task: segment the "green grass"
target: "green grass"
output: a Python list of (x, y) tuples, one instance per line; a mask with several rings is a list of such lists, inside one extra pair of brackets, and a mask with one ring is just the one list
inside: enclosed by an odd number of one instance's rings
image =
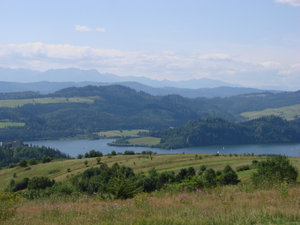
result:
[(8, 122), (8, 121), (6, 122), (0, 121), (0, 128), (15, 127), (21, 127), (25, 126), (25, 123), (21, 122)]
[(107, 138), (124, 137), (138, 137), (140, 132), (144, 133), (148, 133), (149, 131), (150, 130), (139, 129), (136, 129), (132, 130), (115, 130), (100, 132), (99, 131), (98, 136)]
[(245, 112), (241, 113), (241, 117), (242, 116), (250, 120), (251, 119), (255, 119), (264, 116), (276, 115), (288, 120), (292, 120), (300, 116), (300, 104), (296, 104), (296, 105), (289, 106), (277, 108), (269, 108), (261, 111), (257, 111)]
[(22, 99), (18, 99), (4, 100), (0, 100), (0, 107), (6, 107), (13, 108), (22, 106), (26, 104), (40, 104), (59, 103), (94, 103), (93, 97), (86, 97), (88, 98), (78, 97), (67, 98), (63, 97), (52, 97), (54, 98), (48, 97), (50, 98), (42, 98)]
[(128, 140), (130, 145), (139, 145), (150, 146), (154, 146), (159, 144), (161, 139), (156, 137), (142, 137), (138, 138), (132, 138)]

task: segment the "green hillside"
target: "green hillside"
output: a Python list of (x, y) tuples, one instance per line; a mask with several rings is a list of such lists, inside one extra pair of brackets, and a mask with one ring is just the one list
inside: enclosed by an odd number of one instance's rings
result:
[[(121, 165), (128, 166), (134, 169), (135, 172), (147, 172), (154, 167), (158, 172), (171, 171), (178, 171), (182, 168), (194, 167), (197, 171), (201, 165), (205, 165), (209, 168), (218, 169), (216, 170), (223, 169), (227, 164), (235, 168), (242, 165), (250, 165), (253, 160), (260, 160), (264, 157), (252, 156), (219, 156), (195, 154), (169, 154), (165, 155), (152, 155), (152, 160), (149, 155), (129, 155), (105, 156), (101, 158), (102, 162), (112, 165), (117, 162)], [(0, 170), (0, 192), (4, 190), (12, 179), (19, 181), (26, 177), (31, 178), (35, 176), (45, 176), (60, 181), (73, 174), (77, 174), (87, 169), (84, 163), (87, 159), (89, 168), (92, 167), (98, 167), (96, 158), (90, 158), (86, 159), (78, 159), (58, 160), (48, 163), (43, 164), (43, 163), (31, 166), (26, 168), (18, 167)], [(243, 180), (247, 180), (249, 177), (249, 171), (238, 172), (239, 177)], [(293, 158), (293, 163), (300, 169), (300, 158)], [(15, 179), (13, 174), (17, 174)], [(71, 172), (67, 172), (69, 168)]]
[(214, 99), (202, 98), (190, 99), (174, 95), (164, 96), (152, 96), (143, 92), (138, 92), (129, 88), (117, 85), (110, 86), (88, 86), (80, 88), (67, 88), (48, 95), (39, 95), (35, 93), (15, 93), (6, 97), (6, 99), (0, 100), (0, 121), (8, 121), (16, 124), (3, 124), (0, 128), (0, 135), (1, 141), (14, 139), (33, 140), (49, 139), (70, 138), (81, 136), (92, 138), (99, 138), (97, 133), (112, 130), (134, 130), (138, 129), (154, 131), (180, 126), (191, 120), (195, 120), (201, 118), (216, 117), (225, 119), (229, 121), (238, 121), (244, 119), (240, 114), (244, 112), (263, 110), (269, 108), (274, 108), (290, 106), (300, 104), (300, 92), (287, 92), (275, 94), (270, 93), (256, 94), (250, 94), (224, 98), (212, 98)]

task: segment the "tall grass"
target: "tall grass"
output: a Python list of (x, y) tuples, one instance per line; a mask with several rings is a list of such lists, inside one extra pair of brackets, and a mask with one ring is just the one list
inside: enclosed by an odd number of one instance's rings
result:
[(14, 224), (16, 225), (23, 224), (126, 224), (205, 224), (209, 225), (226, 224), (230, 225), (271, 224), (299, 224), (300, 218), (300, 186), (289, 186), (286, 190), (286, 194), (282, 195), (281, 190), (276, 187), (266, 190), (257, 190), (248, 185), (240, 185), (236, 186), (228, 186), (207, 190), (200, 190), (197, 192), (171, 193), (168, 191), (162, 191), (149, 194), (144, 193), (137, 195), (134, 199), (126, 200), (117, 200), (103, 201), (99, 200), (97, 195), (90, 197), (83, 196), (78, 199), (71, 197), (64, 199), (49, 199), (36, 201), (26, 202), (18, 206), (15, 216), (2, 221), (3, 225)]

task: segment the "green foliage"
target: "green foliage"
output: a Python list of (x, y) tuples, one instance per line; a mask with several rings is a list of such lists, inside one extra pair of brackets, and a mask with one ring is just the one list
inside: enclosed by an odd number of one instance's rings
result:
[(241, 165), (243, 166), (238, 166), (236, 169), (237, 172), (248, 170), (250, 170), (250, 166), (248, 165)]
[(238, 177), (235, 171), (228, 165), (227, 165), (221, 173), (221, 174), (218, 179), (218, 182), (222, 185), (234, 185), (240, 182), (238, 179)]
[[(252, 94), (223, 98), (207, 99), (203, 98), (191, 99), (173, 95), (167, 96), (152, 96), (142, 92), (138, 92), (122, 86), (115, 85), (113, 86), (99, 86), (101, 87), (90, 86), (79, 88), (68, 88), (49, 95), (43, 95), (24, 93), (17, 93), (5, 102), (1, 101), (1, 105), (6, 107), (0, 107), (0, 115), (3, 119), (24, 125), (24, 127), (8, 127), (0, 129), (0, 136), (3, 140), (18, 139), (33, 140), (54, 138), (71, 137), (82, 135), (92, 137), (96, 137), (96, 132), (99, 132), (99, 127), (104, 130), (115, 130), (136, 129), (159, 130), (182, 125), (188, 121), (200, 118), (206, 118), (211, 116), (224, 118), (230, 121), (241, 118), (240, 113), (248, 111), (262, 110), (266, 108), (272, 108), (299, 104), (299, 92), (283, 93), (276, 94), (266, 93), (262, 95)], [(178, 137), (170, 136), (167, 142), (163, 142), (166, 148), (180, 147), (186, 140), (187, 136), (178, 135)], [(196, 135), (188, 139), (191, 144), (198, 141)], [(282, 134), (283, 139), (279, 139), (280, 142), (287, 142), (292, 140), (286, 139), (287, 135)], [(221, 127), (225, 131), (225, 135), (236, 131), (226, 129)], [(273, 141), (273, 136), (272, 132), (265, 136), (270, 136)], [(278, 130), (274, 130), (274, 134), (278, 135)], [(9, 107), (20, 105), (16, 108)], [(258, 140), (263, 142), (263, 138)]]
[(30, 158), (28, 162), (29, 164), (30, 165), (34, 165), (38, 164), (37, 160), (35, 158), (31, 158), (31, 160)]
[(22, 158), (18, 164), (20, 167), (27, 167), (27, 160), (23, 158), (23, 160)]
[(11, 181), (7, 189), (7, 190), (11, 192), (15, 192), (26, 189), (28, 187), (29, 179), (30, 178), (25, 178), (20, 181), (18, 182), (15, 182), (15, 180), (11, 180)]
[(28, 184), (28, 188), (29, 190), (33, 190), (44, 189), (48, 187), (52, 187), (55, 183), (55, 181), (53, 180), (51, 180), (47, 177), (33, 177), (33, 178), (29, 180)]
[(292, 165), (286, 156), (273, 156), (264, 161), (257, 163), (257, 172), (253, 173), (251, 178), (254, 185), (270, 186), (276, 184), (285, 182), (290, 183), (295, 183), (297, 179), (298, 173), (297, 169)]
[(101, 157), (103, 156), (103, 153), (99, 151), (93, 150), (88, 151), (90, 152), (85, 153), (85, 158), (88, 158)]
[(53, 158), (49, 156), (45, 156), (45, 154), (42, 158), (42, 163), (47, 163), (51, 162)]
[(22, 202), (23, 199), (17, 195), (16, 194), (8, 193), (0, 193), (0, 221), (6, 220), (7, 219), (15, 215), (16, 209), (16, 207), (15, 207), (17, 203)]
[(216, 186), (217, 182), (217, 177), (215, 171), (212, 169), (207, 169), (209, 170), (205, 170), (202, 177), (203, 177), (204, 181), (204, 186), (207, 187), (212, 187)]
[(34, 159), (38, 160), (42, 160), (43, 157), (60, 158), (67, 158), (66, 154), (62, 153), (58, 150), (53, 149), (48, 147), (28, 146), (20, 146), (15, 148), (11, 148), (3, 146), (1, 146), (0, 149), (0, 167), (8, 166), (12, 167), (21, 160), (24, 161), (23, 159), (28, 160), (30, 160), (27, 162), (31, 165), (30, 163), (34, 162)]
[(281, 143), (300, 142), (300, 120), (288, 121), (282, 119), (279, 117), (271, 116), (257, 119), (245, 122), (235, 123), (227, 121), (222, 119), (216, 118), (200, 119), (196, 121), (191, 121), (183, 126), (153, 133), (152, 135), (161, 137), (160, 147), (170, 149), (186, 147), (210, 145), (220, 145), (243, 144), (268, 143)]

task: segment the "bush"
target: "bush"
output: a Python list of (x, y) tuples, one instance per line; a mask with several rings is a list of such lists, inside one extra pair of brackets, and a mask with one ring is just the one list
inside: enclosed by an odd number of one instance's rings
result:
[(29, 180), (28, 184), (28, 188), (29, 190), (33, 190), (44, 189), (48, 187), (52, 187), (55, 183), (55, 181), (53, 180), (48, 179), (50, 178), (44, 177), (34, 177), (30, 180)]
[(18, 164), (20, 167), (27, 167), (27, 160), (23, 158), (23, 160), (22, 158)]
[(17, 195), (10, 193), (0, 193), (0, 221), (3, 220), (7, 219), (15, 215), (16, 209), (15, 205), (19, 202), (22, 202), (23, 199)]
[(209, 170), (205, 170), (204, 174), (203, 172), (204, 186), (207, 187), (212, 187), (216, 186), (216, 174), (214, 170), (212, 169), (207, 169)]
[(46, 163), (51, 162), (53, 158), (49, 156), (48, 157), (44, 155), (42, 158), (42, 163)]
[(238, 183), (239, 183), (238, 177), (235, 171), (228, 165), (227, 165), (221, 173), (220, 178), (219, 176), (219, 181), (221, 185), (230, 185), (228, 184), (234, 185)]
[(254, 185), (258, 186), (259, 185), (268, 186), (285, 182), (290, 183), (295, 183), (297, 179), (298, 173), (294, 166), (292, 166), (290, 162), (286, 156), (276, 156), (268, 158), (266, 161), (262, 161), (257, 163), (257, 172), (253, 173), (251, 179)]
[(242, 165), (244, 166), (240, 166), (236, 168), (236, 170), (237, 172), (249, 170), (250, 168), (250, 166), (248, 165)]
[(28, 185), (29, 179), (30, 178), (24, 178), (24, 179), (18, 182), (16, 182), (13, 180), (12, 179), (8, 188), (9, 191), (15, 192), (26, 189)]
[(36, 159), (34, 158), (32, 158), (28, 161), (29, 165), (36, 165), (38, 163)]
[(126, 150), (124, 153), (124, 155), (135, 155), (135, 152), (133, 151)]

